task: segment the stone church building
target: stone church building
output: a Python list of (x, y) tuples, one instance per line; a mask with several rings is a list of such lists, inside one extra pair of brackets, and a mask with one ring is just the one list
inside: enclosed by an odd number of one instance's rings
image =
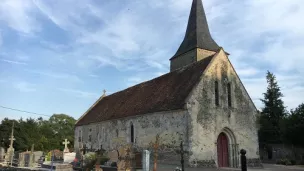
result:
[(193, 0), (186, 33), (183, 41), (174, 56), (170, 58), (170, 72), (161, 76), (107, 96), (105, 94), (92, 105), (77, 122), (75, 126), (75, 142), (74, 147), (77, 151), (84, 143), (89, 149), (98, 150), (101, 146), (108, 151), (113, 150), (120, 145), (130, 143), (139, 150), (149, 148), (151, 142), (155, 142), (157, 134), (160, 138), (159, 161), (165, 163), (179, 163), (180, 155), (175, 153), (183, 140), (184, 148), (187, 152), (186, 161), (191, 167), (240, 167), (239, 149), (245, 149), (247, 153), (248, 165), (252, 166), (259, 164), (258, 131), (256, 122), (258, 111), (241, 81), (229, 59), (229, 54), (213, 40), (209, 30), (202, 0)]

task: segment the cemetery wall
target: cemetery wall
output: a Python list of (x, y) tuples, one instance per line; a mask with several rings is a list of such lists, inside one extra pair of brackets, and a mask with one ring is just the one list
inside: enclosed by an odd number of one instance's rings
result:
[[(189, 140), (189, 144), (191, 148), (190, 153), (190, 159), (193, 164), (206, 165), (213, 163), (217, 166), (217, 139), (220, 133), (224, 132), (228, 138), (229, 142), (230, 163), (232, 163), (232, 158), (237, 158), (239, 150), (243, 148), (247, 151), (247, 155), (248, 161), (258, 165), (259, 154), (257, 128), (256, 120), (257, 118), (257, 111), (254, 105), (224, 52), (222, 50), (207, 69), (202, 79), (195, 89), (194, 89), (187, 102), (187, 106), (189, 113), (189, 124), (192, 127), (189, 127), (191, 133)], [(219, 105), (215, 105), (215, 81), (218, 80), (219, 90)], [(228, 92), (227, 83), (231, 83), (231, 108), (228, 104)]]
[(173, 111), (156, 113), (143, 115), (134, 117), (130, 117), (117, 120), (113, 120), (81, 126), (77, 126), (75, 129), (75, 142), (74, 147), (77, 151), (80, 145), (79, 141), (79, 137), (81, 137), (81, 143), (85, 144), (88, 149), (92, 149), (92, 151), (99, 149), (102, 144), (103, 149), (108, 151), (113, 150), (117, 150), (120, 146), (131, 142), (131, 124), (134, 128), (134, 146), (140, 150), (145, 149), (151, 149), (152, 146), (151, 143), (155, 142), (157, 133), (159, 135), (160, 151), (159, 159), (170, 159), (168, 156), (175, 157), (179, 160), (179, 155), (176, 156), (176, 149), (179, 149), (181, 140), (183, 140), (186, 145), (187, 143), (188, 131), (188, 116), (187, 111), (183, 110), (178, 111)]

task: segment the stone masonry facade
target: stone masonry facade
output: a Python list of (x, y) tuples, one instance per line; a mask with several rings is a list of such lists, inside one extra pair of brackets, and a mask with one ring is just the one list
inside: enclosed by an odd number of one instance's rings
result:
[[(256, 117), (257, 119), (257, 111), (254, 105), (230, 62), (224, 51), (222, 49), (215, 57), (207, 69), (202, 79), (189, 97), (187, 103), (187, 108), (190, 114), (189, 125), (189, 144), (191, 153), (189, 162), (195, 165), (200, 163), (203, 164), (213, 163), (217, 166), (217, 139), (220, 133), (223, 132), (227, 135), (229, 142), (229, 163), (230, 167), (239, 167), (239, 155), (238, 153), (241, 148), (246, 149), (248, 161), (259, 161), (259, 156), (257, 128)], [(219, 105), (216, 107), (215, 98), (214, 84), (217, 80), (219, 84)], [(231, 108), (228, 105), (227, 83), (230, 83), (232, 91), (231, 92)], [(254, 165), (260, 165), (258, 163)]]

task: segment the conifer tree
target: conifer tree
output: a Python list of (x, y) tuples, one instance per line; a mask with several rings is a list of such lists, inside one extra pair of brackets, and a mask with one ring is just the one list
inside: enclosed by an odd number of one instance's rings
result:
[(266, 93), (263, 93), (264, 97), (261, 101), (264, 105), (261, 112), (260, 121), (259, 139), (261, 143), (281, 143), (283, 142), (284, 132), (284, 118), (286, 117), (287, 111), (286, 113), (286, 108), (282, 99), (283, 95), (281, 92), (280, 88), (278, 85), (276, 78), (274, 74), (268, 71), (267, 72), (266, 79), (268, 84)]

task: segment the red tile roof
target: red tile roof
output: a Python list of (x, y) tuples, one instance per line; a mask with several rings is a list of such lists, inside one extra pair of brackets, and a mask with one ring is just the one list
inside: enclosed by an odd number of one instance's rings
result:
[(191, 91), (200, 79), (204, 71), (209, 64), (213, 56), (211, 56), (192, 64), (184, 68), (174, 71), (151, 80), (134, 86), (108, 96), (104, 97), (77, 122), (76, 125), (77, 126), (109, 120), (157, 112), (174, 110), (183, 109), (185, 106), (185, 101)]

